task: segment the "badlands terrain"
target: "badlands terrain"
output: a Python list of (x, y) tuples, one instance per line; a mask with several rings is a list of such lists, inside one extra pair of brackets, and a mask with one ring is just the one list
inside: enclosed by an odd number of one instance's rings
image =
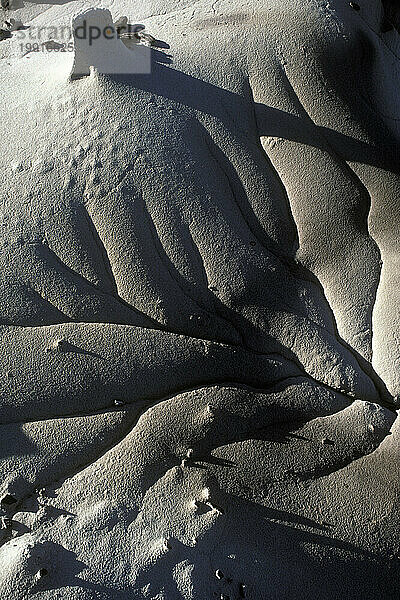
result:
[[(0, 357), (0, 597), (5, 600), (180, 600), (351, 600), (399, 599), (400, 595), (400, 428), (397, 416), (400, 393), (400, 328), (399, 9), (390, 0), (252, 0), (102, 0), (43, 3), (2, 0), (3, 29), (0, 35), (1, 152)], [(82, 23), (119, 32), (117, 37), (79, 38), (76, 27)]]

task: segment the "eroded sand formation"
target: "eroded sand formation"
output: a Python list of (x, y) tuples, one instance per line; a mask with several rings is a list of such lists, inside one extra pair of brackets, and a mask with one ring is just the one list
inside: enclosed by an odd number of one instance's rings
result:
[[(396, 409), (400, 392), (399, 201), (399, 18), (395, 2), (324, 0), (205, 1), (143, 0), (137, 4), (116, 1), (10, 6), (3, 11), (11, 26), (0, 44), (0, 87), (2, 98), (0, 313), (2, 352), (0, 358), (1, 474), (0, 595), (7, 600), (38, 599), (277, 599), (398, 598), (400, 593), (399, 430)], [(29, 30), (51, 49), (64, 43), (59, 34), (72, 20), (129, 27), (109, 44), (103, 39), (92, 45), (75, 40), (75, 52), (32, 52), (26, 45)], [(111, 73), (116, 64), (127, 64), (150, 59), (152, 73)]]

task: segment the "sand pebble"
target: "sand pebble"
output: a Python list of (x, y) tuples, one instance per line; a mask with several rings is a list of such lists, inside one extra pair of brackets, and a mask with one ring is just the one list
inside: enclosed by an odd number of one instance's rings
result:
[(38, 581), (39, 581), (44, 578), (44, 577), (48, 575), (48, 573), (47, 569), (43, 568), (40, 568), (35, 575), (35, 579)]
[(57, 350), (61, 352), (65, 349), (66, 345), (66, 341), (62, 338), (57, 340), (56, 341), (54, 345), (54, 346)]
[(66, 342), (65, 340), (61, 338), (62, 339), (58, 339), (53, 342), (52, 346), (46, 347), (45, 351), (48, 353), (55, 351), (59, 352), (63, 352), (65, 350), (66, 346)]
[(165, 538), (163, 542), (164, 548), (168, 550), (171, 550), (172, 548), (171, 544), (170, 544), (168, 539)]
[(213, 407), (209, 404), (208, 404), (205, 409), (205, 412), (210, 416), (214, 416), (214, 411)]
[(216, 505), (209, 501), (208, 500), (205, 504), (211, 508), (212, 510), (217, 512), (222, 515), (224, 514), (224, 510), (220, 507)]
[(357, 11), (361, 10), (360, 9), (360, 5), (354, 2), (350, 2), (349, 4), (351, 8), (352, 8)]
[(150, 34), (147, 33), (140, 30), (137, 34), (138, 39), (139, 37), (140, 42), (148, 46), (153, 46), (156, 42), (156, 38)]

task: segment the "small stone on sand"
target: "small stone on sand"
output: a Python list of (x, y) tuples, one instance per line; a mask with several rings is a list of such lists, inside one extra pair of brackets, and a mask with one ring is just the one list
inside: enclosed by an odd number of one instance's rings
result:
[(41, 568), (35, 575), (35, 579), (39, 581), (40, 580), (44, 578), (48, 573), (47, 569), (43, 568)]

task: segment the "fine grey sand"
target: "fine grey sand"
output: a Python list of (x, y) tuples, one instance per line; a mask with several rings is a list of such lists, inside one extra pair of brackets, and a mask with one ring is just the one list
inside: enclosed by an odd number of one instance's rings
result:
[[(201, 0), (79, 1), (46, 4), (18, 1), (2, 9), (4, 35), (0, 42), (1, 148), (0, 371), (0, 597), (9, 600), (99, 600), (277, 600), (398, 599), (400, 595), (400, 430), (397, 415), (400, 393), (399, 33), (400, 15), (395, 2), (375, 0), (259, 0)], [(105, 29), (119, 27), (119, 37), (94, 41), (64, 36), (85, 22)]]

